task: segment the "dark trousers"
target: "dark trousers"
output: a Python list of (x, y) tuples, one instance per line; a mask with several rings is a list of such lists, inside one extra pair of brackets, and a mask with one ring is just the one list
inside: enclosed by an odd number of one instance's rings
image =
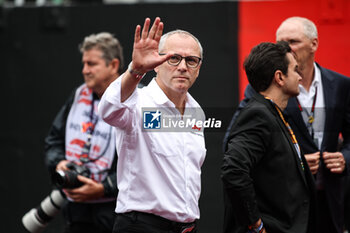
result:
[(180, 223), (174, 222), (158, 216), (146, 213), (136, 212), (132, 212), (121, 214), (117, 214), (114, 225), (113, 233), (196, 233), (196, 223)]
[(116, 202), (114, 200), (113, 202), (99, 203), (82, 203), (68, 202), (66, 206), (63, 209), (63, 213), (66, 224), (64, 233), (110, 233), (112, 232), (115, 215), (115, 206)]
[(344, 219), (345, 229), (348, 231), (350, 231), (350, 176), (348, 176), (346, 177), (345, 188), (345, 192), (344, 207)]
[(328, 203), (325, 192), (318, 189), (317, 194), (317, 216), (316, 223), (317, 233), (338, 233), (334, 225), (328, 204)]

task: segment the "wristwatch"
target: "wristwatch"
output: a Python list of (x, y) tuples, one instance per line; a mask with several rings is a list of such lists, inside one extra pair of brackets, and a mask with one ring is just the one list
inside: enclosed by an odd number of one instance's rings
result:
[(131, 75), (132, 75), (137, 79), (142, 79), (144, 77), (146, 73), (142, 73), (132, 68), (132, 63), (131, 61), (128, 67), (128, 70)]
[(262, 233), (264, 228), (263, 223), (263, 222), (262, 220), (259, 226), (255, 228), (251, 226), (248, 227), (248, 229), (249, 229), (247, 233)]

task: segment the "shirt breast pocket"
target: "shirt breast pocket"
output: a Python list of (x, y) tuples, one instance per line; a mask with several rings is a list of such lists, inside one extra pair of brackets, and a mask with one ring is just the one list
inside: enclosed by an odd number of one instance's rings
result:
[(168, 157), (174, 157), (179, 156), (182, 152), (183, 148), (183, 144), (181, 136), (181, 134), (176, 132), (150, 132), (149, 134), (151, 141), (151, 147), (152, 153), (159, 156)]

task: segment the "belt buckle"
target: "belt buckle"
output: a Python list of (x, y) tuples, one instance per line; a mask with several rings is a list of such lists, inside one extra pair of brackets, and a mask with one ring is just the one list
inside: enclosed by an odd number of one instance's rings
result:
[(195, 228), (195, 224), (193, 224), (189, 226), (185, 226), (181, 228), (181, 233), (190, 233), (195, 231), (193, 231)]

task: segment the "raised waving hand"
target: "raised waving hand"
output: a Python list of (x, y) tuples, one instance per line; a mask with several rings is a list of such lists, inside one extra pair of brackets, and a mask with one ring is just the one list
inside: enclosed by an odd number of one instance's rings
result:
[(168, 59), (172, 54), (168, 54), (165, 56), (160, 56), (158, 52), (158, 48), (159, 42), (163, 32), (164, 25), (161, 21), (159, 17), (157, 17), (154, 22), (151, 28), (149, 30), (150, 24), (150, 18), (146, 18), (141, 33), (141, 26), (138, 24), (135, 30), (133, 50), (132, 59), (132, 68), (140, 73), (145, 73), (153, 69)]
[(152, 70), (159, 65), (166, 61), (173, 54), (167, 54), (163, 56), (159, 56), (158, 50), (159, 42), (163, 32), (164, 25), (161, 21), (157, 16), (151, 28), (149, 29), (151, 20), (148, 18), (145, 19), (143, 28), (141, 33), (141, 26), (137, 25), (135, 30), (133, 50), (132, 57), (132, 62), (129, 67), (122, 81), (121, 96), (121, 102), (124, 102), (132, 94), (140, 80), (140, 77), (147, 72)]

